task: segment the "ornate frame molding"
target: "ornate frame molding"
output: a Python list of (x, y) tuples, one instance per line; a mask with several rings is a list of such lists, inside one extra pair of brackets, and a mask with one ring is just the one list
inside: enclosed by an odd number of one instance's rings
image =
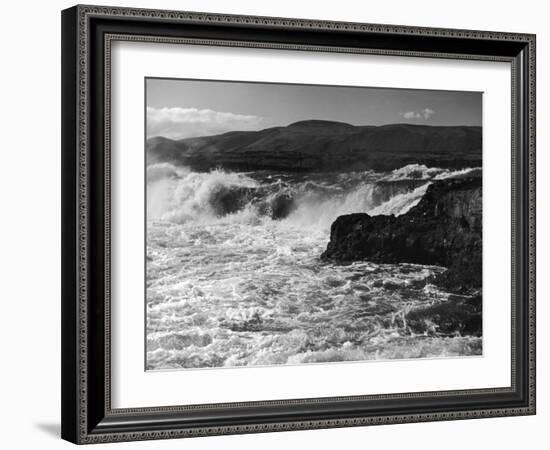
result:
[[(74, 344), (64, 347), (65, 377), (75, 377), (76, 392), (64, 391), (63, 436), (76, 443), (91, 443), (305, 429), (521, 415), (535, 414), (535, 120), (535, 35), (525, 34), (428, 28), (296, 19), (229, 15), (91, 6), (77, 6), (64, 12), (66, 35), (74, 40), (74, 52), (64, 52), (64, 64), (73, 64), (74, 75), (66, 71), (63, 88), (75, 90), (63, 104), (66, 111), (65, 126), (72, 134), (64, 130), (63, 157), (73, 153), (76, 170), (70, 173), (64, 168), (64, 187), (77, 188), (63, 200), (73, 208), (62, 220), (74, 222), (71, 236), (75, 238), (74, 251), (64, 252), (64, 292), (63, 308), (67, 315), (77, 320), (69, 326), (64, 325), (63, 340), (74, 339)], [(144, 427), (136, 425), (130, 430), (91, 422), (90, 389), (90, 315), (90, 266), (95, 262), (90, 259), (90, 235), (93, 219), (90, 204), (91, 184), (100, 181), (92, 179), (90, 163), (91, 151), (90, 80), (93, 74), (91, 46), (91, 22), (95, 19), (120, 19), (176, 25), (242, 26), (252, 31), (266, 29), (277, 32), (308, 30), (318, 30), (343, 33), (374, 33), (379, 36), (418, 36), (434, 38), (470, 40), (474, 43), (489, 41), (518, 44), (527, 54), (526, 58), (498, 54), (454, 53), (410, 49), (406, 50), (254, 41), (160, 36), (108, 32), (101, 38), (104, 48), (103, 63), (105, 68), (103, 145), (104, 149), (104, 218), (104, 272), (105, 280), (103, 296), (105, 300), (104, 327), (105, 376), (103, 416), (115, 422), (120, 417), (184, 412), (192, 408), (207, 409), (228, 406), (222, 404), (116, 410), (111, 409), (110, 394), (110, 116), (110, 83), (111, 43), (116, 40), (247, 47), (312, 51), (345, 52), (405, 56), (506, 61), (512, 64), (513, 99), (519, 94), (525, 105), (513, 103), (512, 152), (526, 152), (525, 176), (527, 192), (517, 192), (524, 195), (528, 214), (524, 217), (513, 207), (512, 227), (525, 226), (527, 230), (527, 277), (523, 280), (528, 290), (528, 297), (523, 299), (526, 309), (526, 349), (525, 358), (528, 398), (517, 406), (396, 414), (368, 415), (354, 417), (277, 421), (263, 423), (209, 426)], [(256, 406), (284, 406), (332, 401), (422, 398), (426, 396), (471, 396), (511, 392), (516, 389), (516, 376), (514, 363), (511, 388), (424, 393), (247, 403)], [(76, 273), (76, 282), (66, 286), (65, 279)], [(516, 362), (516, 347), (512, 345), (513, 361)], [(513, 309), (513, 327), (517, 323)], [(513, 184), (514, 196), (519, 185)], [(524, 122), (518, 132), (519, 120)], [(513, 256), (513, 271), (517, 261)]]

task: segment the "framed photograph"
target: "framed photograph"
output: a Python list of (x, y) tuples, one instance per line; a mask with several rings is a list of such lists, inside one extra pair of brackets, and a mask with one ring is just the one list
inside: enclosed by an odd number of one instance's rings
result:
[(76, 6), (62, 12), (62, 437), (76, 444), (535, 414), (535, 35), (90, 6)]

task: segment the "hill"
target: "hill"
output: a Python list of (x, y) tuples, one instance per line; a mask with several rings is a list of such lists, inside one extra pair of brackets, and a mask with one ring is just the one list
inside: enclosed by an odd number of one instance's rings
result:
[(354, 126), (346, 123), (317, 120), (297, 122), (285, 127), (277, 127), (256, 131), (235, 131), (218, 135), (176, 140), (158, 137), (147, 140), (147, 164), (166, 162), (186, 166), (198, 171), (206, 171), (216, 167), (237, 171), (267, 170), (290, 171), (381, 170), (391, 170), (413, 163), (442, 167), (457, 168), (480, 166), (482, 154), (482, 138), (481, 127), (469, 126), (428, 126), (404, 124), (396, 124), (380, 126)]

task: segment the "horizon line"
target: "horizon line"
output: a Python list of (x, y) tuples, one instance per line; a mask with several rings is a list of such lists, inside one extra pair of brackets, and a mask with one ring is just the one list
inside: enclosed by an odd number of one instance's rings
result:
[(147, 136), (147, 132), (145, 132), (146, 138), (148, 140), (156, 138), (161, 138), (173, 141), (180, 141), (190, 139), (196, 139), (208, 137), (222, 136), (231, 133), (254, 133), (281, 128), (288, 128), (299, 124), (319, 122), (320, 123), (327, 123), (344, 125), (355, 128), (380, 128), (392, 126), (420, 127), (429, 128), (482, 128), (482, 125), (437, 125), (419, 124), (403, 122), (399, 122), (376, 125), (356, 125), (345, 122), (332, 120), (318, 119), (306, 119), (293, 122), (287, 125), (282, 125), (269, 127), (256, 130), (232, 130), (221, 133), (189, 137), (178, 139), (171, 138), (161, 135)]

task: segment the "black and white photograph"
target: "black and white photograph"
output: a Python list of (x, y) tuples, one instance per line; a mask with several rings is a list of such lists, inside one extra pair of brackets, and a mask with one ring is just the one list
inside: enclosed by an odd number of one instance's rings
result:
[(482, 356), (482, 92), (475, 92), (151, 78), (146, 78), (146, 370), (284, 365), (423, 358)]
[[(251, 2), (249, 11), (230, 11), (236, 5), (138, 5), (76, 5), (63, 8), (56, 36), (61, 58), (60, 89), (41, 89), (59, 98), (31, 103), (59, 107), (62, 115), (50, 114), (33, 129), (17, 83), (4, 83), (22, 110), (6, 107), (16, 119), (7, 140), (57, 131), (62, 158), (46, 157), (57, 165), (60, 214), (58, 218), (61, 266), (50, 258), (29, 272), (29, 251), (35, 239), (48, 244), (43, 209), (50, 205), (38, 197), (57, 172), (24, 151), (22, 164), (8, 164), (9, 193), (20, 207), (7, 226), (32, 229), (19, 240), (7, 233), (17, 255), (5, 259), (23, 271), (5, 305), (29, 306), (21, 286), (45, 286), (44, 273), (60, 291), (61, 308), (47, 305), (42, 294), (37, 297), (38, 321), (27, 324), (32, 342), (6, 358), (18, 378), (27, 373), (38, 400), (57, 391), (61, 398), (60, 438), (75, 444), (135, 442), (148, 448), (160, 445), (160, 440), (189, 439), (189, 444), (259, 448), (327, 448), (356, 442), (416, 449), (442, 443), (447, 450), (479, 447), (522, 448), (539, 437), (545, 417), (537, 416), (537, 372), (545, 362), (537, 359), (537, 316), (537, 238), (537, 107), (542, 85), (536, 83), (543, 17), (527, 4), (495, 19), (494, 8), (477, 3), (446, 12), (437, 7), (397, 0), (400, 4), (372, 3), (365, 8), (292, 1), (293, 10)], [(17, 412), (11, 432), (15, 441), (31, 436), (26, 403), (9, 382), (8, 405)], [(50, 419), (59, 421), (59, 401), (47, 412), (35, 401), (31, 406), (39, 446)], [(23, 184), (19, 168), (41, 172), (48, 181)], [(6, 321), (12, 336), (22, 336), (20, 320)], [(36, 79), (36, 71), (24, 65), (15, 75), (24, 81), (25, 69)], [(50, 36), (51, 21), (38, 31)], [(52, 344), (60, 346), (60, 357), (51, 354)], [(35, 155), (46, 154), (41, 143)], [(30, 198), (17, 198), (24, 189)], [(57, 342), (44, 340), (55, 333)]]

